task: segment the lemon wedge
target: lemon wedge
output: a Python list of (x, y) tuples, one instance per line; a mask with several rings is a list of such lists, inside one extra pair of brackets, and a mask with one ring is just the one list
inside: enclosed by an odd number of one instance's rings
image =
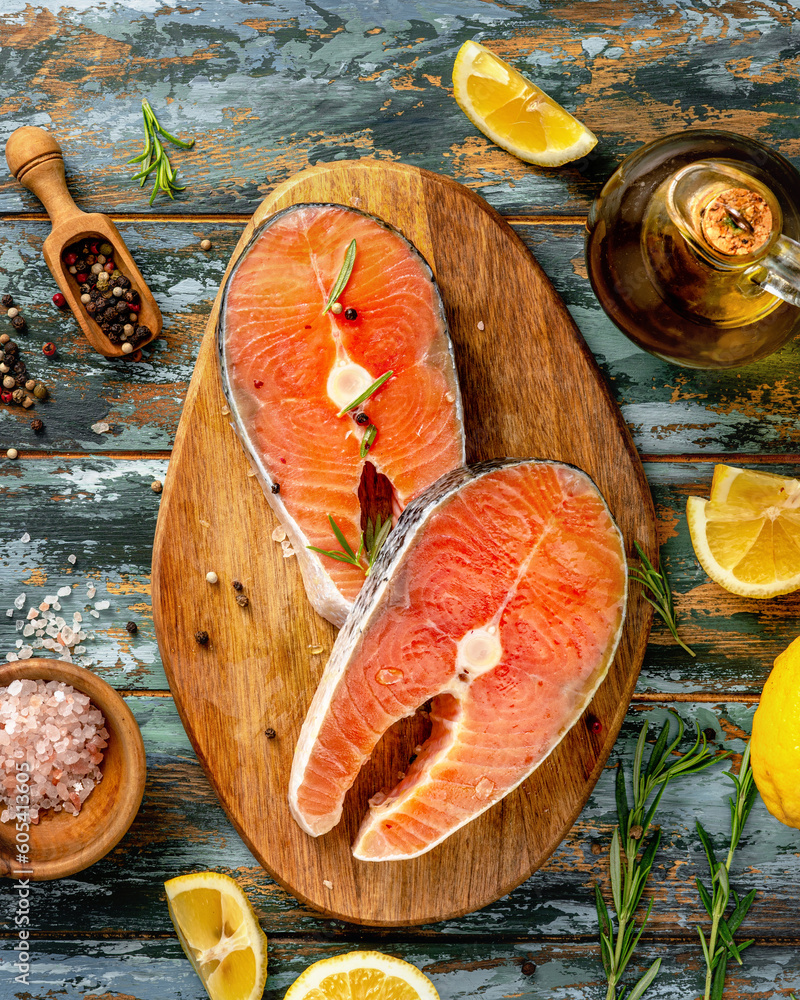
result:
[(207, 871), (173, 878), (165, 883), (169, 912), (183, 949), (202, 982), (211, 1000), (261, 1000), (267, 977), (267, 939), (245, 894), (233, 879), (220, 873)]
[(593, 133), (546, 94), (488, 49), (475, 41), (467, 41), (460, 48), (453, 67), (454, 96), (458, 104), (476, 127), (501, 147), (527, 162), (543, 166), (554, 167), (582, 157), (596, 145), (597, 139)]
[(414, 966), (402, 960), (378, 952), (355, 951), (316, 962), (303, 972), (285, 994), (284, 1000), (369, 1000), (438, 1000), (438, 994), (432, 983)]
[(717, 464), (712, 482), (710, 500), (690, 496), (687, 503), (687, 516), (690, 535), (698, 560), (711, 578), (730, 592), (754, 598), (770, 598), (800, 589), (800, 481), (768, 473)]

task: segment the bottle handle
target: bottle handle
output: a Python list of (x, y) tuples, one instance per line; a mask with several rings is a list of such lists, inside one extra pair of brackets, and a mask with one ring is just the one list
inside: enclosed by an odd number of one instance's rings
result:
[(768, 255), (744, 272), (745, 278), (765, 290), (793, 305), (800, 307), (800, 244), (785, 235), (780, 235)]

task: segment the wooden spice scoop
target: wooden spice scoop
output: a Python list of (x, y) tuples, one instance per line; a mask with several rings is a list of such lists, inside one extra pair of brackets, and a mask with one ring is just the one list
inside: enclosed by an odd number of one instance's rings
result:
[(122, 352), (122, 344), (114, 344), (81, 304), (77, 285), (62, 259), (63, 252), (72, 244), (86, 238), (99, 239), (112, 245), (116, 266), (129, 280), (140, 296), (139, 324), (147, 326), (151, 331), (151, 337), (136, 343), (137, 350), (154, 340), (161, 331), (163, 323), (160, 312), (152, 295), (115, 225), (107, 216), (99, 213), (85, 213), (77, 207), (67, 188), (62, 150), (58, 142), (50, 133), (38, 127), (24, 126), (13, 132), (6, 145), (5, 155), (11, 173), (42, 202), (50, 217), (53, 227), (43, 246), (45, 260), (76, 319), (93, 348), (106, 357), (133, 357)]

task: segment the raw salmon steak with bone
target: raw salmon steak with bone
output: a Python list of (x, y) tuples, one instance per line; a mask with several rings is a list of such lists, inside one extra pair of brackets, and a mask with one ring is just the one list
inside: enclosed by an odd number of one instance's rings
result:
[[(309, 599), (320, 614), (341, 627), (364, 581), (370, 553), (362, 545), (441, 475), (464, 464), (463, 417), (453, 354), (441, 300), (429, 266), (403, 235), (373, 217), (344, 206), (306, 203), (281, 211), (259, 227), (227, 280), (218, 328), (223, 384), (238, 432), (298, 560)], [(352, 405), (379, 381), (379, 385), (359, 405)]]
[(375, 794), (352, 849), (357, 858), (370, 861), (406, 860), (430, 850), (516, 788), (544, 761), (584, 712), (613, 661), (624, 620), (627, 596), (627, 567), (622, 537), (600, 493), (584, 472), (556, 462), (505, 459), (460, 469), (448, 474), (406, 507), (384, 546), (336, 642), (301, 731), (290, 777), (289, 800), (294, 819), (312, 836), (324, 835), (340, 821), (347, 791), (383, 735), (398, 719), (412, 715), (430, 700), (431, 733), (414, 760), (396, 762), (405, 775), (395, 787)]

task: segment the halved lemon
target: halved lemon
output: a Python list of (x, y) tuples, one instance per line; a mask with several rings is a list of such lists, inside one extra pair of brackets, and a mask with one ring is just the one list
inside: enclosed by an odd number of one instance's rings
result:
[(303, 972), (285, 994), (284, 1000), (385, 1000), (438, 1000), (438, 994), (430, 980), (414, 966), (400, 959), (377, 952), (355, 951), (316, 962)]
[(597, 139), (593, 133), (545, 93), (484, 46), (474, 41), (466, 41), (459, 50), (453, 68), (454, 96), (460, 107), (475, 125), (495, 143), (525, 161), (543, 166), (557, 166), (584, 156), (596, 145)]
[(800, 481), (754, 470), (716, 465), (712, 483), (710, 500), (690, 496), (687, 502), (687, 516), (690, 535), (697, 557), (707, 574), (716, 582), (733, 593), (756, 598), (770, 598), (800, 589)]
[(224, 874), (208, 871), (174, 878), (165, 883), (169, 912), (184, 951), (201, 980), (211, 1000), (261, 1000), (267, 977), (267, 941), (249, 901), (236, 882)]

